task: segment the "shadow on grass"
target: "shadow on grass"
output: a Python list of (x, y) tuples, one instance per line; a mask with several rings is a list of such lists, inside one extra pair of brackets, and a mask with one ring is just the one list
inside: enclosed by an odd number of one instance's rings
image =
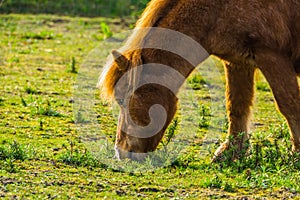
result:
[(128, 1), (120, 0), (59, 0), (55, 1), (41, 0), (0, 0), (0, 14), (18, 13), (21, 14), (54, 14), (72, 16), (77, 16), (94, 17), (101, 16), (106, 17), (125, 16), (132, 15), (136, 16), (140, 14), (140, 10), (144, 8), (149, 0), (126, 0)]

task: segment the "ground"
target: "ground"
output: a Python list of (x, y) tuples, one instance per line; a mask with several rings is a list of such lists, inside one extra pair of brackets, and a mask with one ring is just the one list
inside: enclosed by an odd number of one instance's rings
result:
[[(235, 162), (210, 164), (211, 153), (201, 156), (201, 146), (211, 118), (207, 93), (210, 84), (197, 75), (193, 75), (188, 82), (194, 90), (201, 105), (198, 132), (187, 150), (167, 166), (148, 171), (132, 172), (119, 170), (96, 158), (89, 152), (75, 123), (90, 124), (87, 120), (80, 118), (78, 110), (72, 109), (76, 102), (74, 88), (80, 77), (80, 71), (94, 50), (108, 54), (108, 49), (103, 49), (103, 40), (113, 35), (113, 40), (118, 40), (118, 33), (131, 28), (134, 20), (130, 19), (123, 19), (67, 17), (51, 15), (0, 15), (0, 163), (0, 197), (6, 199), (76, 199), (80, 198), (91, 199), (237, 199), (300, 199), (300, 165), (299, 156), (291, 154), (288, 131), (285, 121), (276, 110), (271, 92), (268, 85), (259, 73), (257, 77), (257, 95), (254, 114), (251, 152), (248, 156)], [(113, 145), (116, 120), (108, 114), (109, 105), (102, 102), (96, 105), (99, 126)], [(216, 138), (225, 138), (226, 121), (222, 121), (221, 130), (215, 129)], [(210, 147), (212, 152), (222, 140), (214, 140)], [(139, 164), (124, 161), (129, 167)], [(219, 67), (220, 62), (213, 58)]]

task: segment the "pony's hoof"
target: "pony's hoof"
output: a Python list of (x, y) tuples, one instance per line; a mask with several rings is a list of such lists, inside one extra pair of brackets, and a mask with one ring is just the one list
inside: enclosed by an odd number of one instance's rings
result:
[(211, 161), (212, 162), (221, 162), (228, 159), (225, 158), (228, 156), (224, 155), (227, 153), (225, 153), (229, 148), (229, 141), (226, 141), (222, 143), (215, 152)]
[(241, 141), (230, 141), (227, 139), (226, 141), (221, 144), (215, 152), (213, 157), (211, 161), (214, 162), (235, 161), (245, 155), (248, 149), (249, 145), (249, 141), (248, 141), (241, 143)]
[(292, 151), (293, 154), (295, 155), (299, 155), (300, 157), (300, 147), (297, 147), (293, 146)]

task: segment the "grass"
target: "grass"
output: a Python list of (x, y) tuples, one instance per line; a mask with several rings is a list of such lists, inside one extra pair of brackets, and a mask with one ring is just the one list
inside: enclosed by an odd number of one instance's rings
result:
[[(194, 95), (195, 104), (201, 105), (194, 110), (199, 116), (196, 121), (196, 130), (192, 138), (177, 137), (182, 121), (186, 117), (184, 113), (179, 112), (169, 128), (163, 141), (160, 145), (161, 152), (154, 155), (143, 164), (129, 161), (117, 161), (113, 156), (113, 143), (115, 139), (116, 117), (112, 112), (110, 105), (97, 99), (92, 107), (78, 107), (78, 101), (85, 101), (84, 97), (97, 96), (94, 91), (87, 90), (89, 84), (93, 84), (94, 79), (86, 79), (82, 74), (85, 66), (92, 66), (88, 69), (99, 70), (110, 48), (116, 48), (117, 43), (110, 41), (105, 44), (98, 39), (107, 37), (112, 33), (115, 40), (120, 38), (120, 33), (133, 21), (125, 22), (119, 19), (102, 18), (66, 17), (54, 15), (11, 15), (0, 15), (0, 46), (0, 162), (0, 197), (7, 199), (15, 198), (26, 199), (100, 199), (104, 198), (113, 199), (233, 199), (241, 198), (258, 199), (268, 199), (299, 198), (300, 165), (299, 156), (291, 154), (290, 149), (291, 145), (287, 126), (281, 115), (276, 111), (272, 94), (260, 73), (257, 77), (257, 96), (254, 108), (253, 132), (250, 143), (251, 149), (247, 156), (235, 162), (211, 164), (210, 159), (214, 151), (225, 136), (227, 126), (225, 113), (213, 110), (212, 97), (223, 102), (222, 94), (214, 93), (209, 94), (209, 90), (219, 87), (198, 74), (191, 76), (187, 83)], [(165, 153), (172, 150), (171, 145), (178, 140), (189, 140), (185, 150), (179, 153), (176, 159), (171, 158)], [(103, 144), (100, 149), (93, 141), (98, 136)], [(90, 109), (96, 112), (93, 119), (85, 111)], [(169, 159), (169, 166), (159, 166), (160, 162)], [(77, 94), (80, 88), (78, 83), (82, 83), (82, 94)], [(94, 78), (95, 71), (90, 70), (90, 75)], [(103, 30), (103, 22), (108, 28)], [(224, 105), (221, 105), (220, 110), (224, 110)], [(209, 67), (210, 62), (203, 63)], [(222, 120), (212, 121), (217, 118)]]
[(29, 158), (32, 154), (33, 153), (31, 148), (28, 146), (22, 145), (15, 141), (11, 143), (8, 144), (4, 141), (2, 145), (0, 147), (0, 169), (4, 170), (9, 173), (17, 173), (19, 168), (18, 167), (15, 163), (15, 161), (24, 161)]
[(129, 15), (136, 16), (140, 14), (140, 10), (145, 7), (149, 0), (130, 0), (126, 1), (120, 0), (82, 0), (69, 0), (59, 1), (37, 0), (5, 0), (0, 2), (0, 13), (12, 13), (35, 14), (54, 14), (76, 16), (86, 16), (90, 17), (105, 16), (115, 17), (116, 16), (127, 16)]

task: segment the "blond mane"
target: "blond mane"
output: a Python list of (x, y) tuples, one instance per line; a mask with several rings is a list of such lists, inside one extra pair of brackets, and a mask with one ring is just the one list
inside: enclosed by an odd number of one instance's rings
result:
[[(136, 26), (131, 35), (128, 39), (125, 44), (119, 51), (127, 57), (132, 63), (132, 67), (137, 66), (134, 64), (140, 63), (141, 57), (141, 51), (143, 44), (144, 39), (148, 33), (148, 29), (142, 29), (149, 27), (154, 27), (161, 17), (163, 17), (179, 0), (152, 0), (144, 11), (140, 19), (137, 21)], [(114, 91), (114, 87), (117, 82), (124, 72), (119, 71), (118, 67), (114, 63), (113, 57), (109, 56), (108, 60), (99, 79), (97, 86), (101, 91), (101, 97), (108, 99), (112, 99)]]

